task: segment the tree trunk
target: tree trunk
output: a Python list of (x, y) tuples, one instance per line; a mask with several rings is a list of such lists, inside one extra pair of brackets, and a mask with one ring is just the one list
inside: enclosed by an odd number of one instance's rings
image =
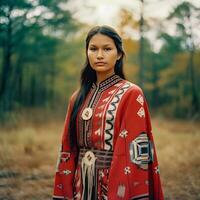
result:
[(143, 28), (144, 24), (143, 12), (144, 6), (144, 0), (140, 0), (141, 2), (141, 13), (139, 25), (140, 25), (140, 30), (139, 28), (140, 34), (140, 40), (139, 55), (139, 68), (140, 66), (139, 73), (139, 83), (142, 88), (143, 88), (144, 82), (144, 32)]
[(11, 14), (12, 8), (10, 5), (8, 15), (7, 17), (8, 21), (6, 37), (5, 43), (3, 51), (3, 65), (1, 82), (0, 87), (0, 100), (2, 100), (3, 104), (3, 109), (5, 110), (9, 110), (10, 106), (10, 100), (9, 96), (10, 91), (5, 92), (8, 86), (8, 84), (10, 77), (9, 75), (11, 74), (11, 65), (12, 47), (12, 22), (10, 14)]
[(189, 73), (191, 88), (191, 93), (192, 97), (191, 104), (191, 115), (193, 115), (199, 112), (199, 102), (195, 81), (196, 83), (195, 77), (195, 73), (194, 62), (195, 48), (193, 37), (193, 34), (191, 20), (191, 16), (189, 13), (187, 17), (190, 24), (189, 28), (190, 32), (189, 36), (190, 45), (192, 46), (189, 46), (189, 56), (188, 65)]

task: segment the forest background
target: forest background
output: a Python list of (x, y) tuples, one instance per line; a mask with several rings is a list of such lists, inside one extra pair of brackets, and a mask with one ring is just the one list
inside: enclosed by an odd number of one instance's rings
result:
[[(138, 0), (131, 3), (124, 4), (119, 0), (115, 1), (111, 0), (98, 1), (62, 0), (0, 0), (0, 151), (0, 199), (44, 199), (50, 197), (53, 183), (53, 176), (57, 152), (69, 98), (72, 93), (79, 87), (79, 76), (85, 60), (85, 37), (88, 31), (92, 26), (106, 24), (112, 26), (119, 32), (123, 39), (126, 56), (124, 68), (127, 79), (139, 85), (143, 89), (151, 111), (153, 126), (155, 130), (155, 140), (158, 147), (158, 154), (160, 162), (166, 199), (199, 199), (198, 189), (200, 185), (198, 153), (200, 134), (199, 128), (200, 110), (200, 12), (200, 4), (196, 1), (174, 1), (173, 6), (169, 7), (171, 1), (143, 0)], [(107, 18), (111, 12), (115, 12), (110, 20)], [(39, 190), (39, 185), (43, 185), (43, 189)], [(148, 15), (155, 12), (157, 16)], [(172, 160), (175, 164), (169, 164)], [(24, 187), (28, 187), (25, 193)], [(33, 190), (34, 186), (38, 190)]]

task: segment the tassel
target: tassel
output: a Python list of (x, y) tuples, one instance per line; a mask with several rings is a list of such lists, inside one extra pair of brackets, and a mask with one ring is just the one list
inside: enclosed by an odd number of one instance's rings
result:
[[(92, 194), (92, 190), (94, 185), (95, 169), (96, 158), (93, 152), (89, 151), (88, 150), (85, 154), (85, 155), (82, 160), (81, 165), (82, 181), (83, 187), (82, 198), (80, 199), (84, 200), (84, 197), (87, 193), (87, 200), (91, 200)], [(86, 189), (86, 183), (87, 185), (87, 192)], [(86, 177), (87, 179), (87, 184), (86, 181)]]

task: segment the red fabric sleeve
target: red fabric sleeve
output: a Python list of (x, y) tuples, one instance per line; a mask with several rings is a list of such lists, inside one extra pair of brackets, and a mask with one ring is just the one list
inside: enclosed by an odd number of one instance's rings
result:
[(119, 115), (118, 124), (119, 130), (115, 130), (118, 132), (114, 149), (114, 154), (109, 177), (109, 200), (128, 199), (140, 199), (163, 200), (163, 195), (160, 180), (160, 175), (159, 175), (157, 158), (153, 138), (151, 131), (151, 126), (148, 108), (145, 98), (141, 89), (137, 86), (133, 85), (127, 92), (121, 101), (121, 105), (119, 111)]
[(153, 198), (151, 199), (159, 200), (163, 200), (164, 198), (161, 184), (160, 175), (159, 176), (160, 172), (157, 157), (155, 145), (152, 132), (152, 129), (150, 117), (150, 113), (149, 113), (147, 101), (145, 100), (144, 104), (146, 123), (146, 128), (150, 142), (151, 141), (153, 145), (153, 162), (150, 162), (148, 166), (149, 178), (149, 188), (150, 196)]
[(69, 140), (68, 133), (69, 135), (68, 130), (70, 120), (70, 116), (73, 108), (73, 104), (75, 99), (75, 95), (73, 94), (70, 99), (65, 119), (64, 127), (62, 135), (61, 145), (59, 153), (58, 158), (55, 176), (54, 184), (53, 199), (73, 199), (73, 183), (76, 166), (75, 167), (76, 163), (77, 151), (76, 149), (71, 150)]

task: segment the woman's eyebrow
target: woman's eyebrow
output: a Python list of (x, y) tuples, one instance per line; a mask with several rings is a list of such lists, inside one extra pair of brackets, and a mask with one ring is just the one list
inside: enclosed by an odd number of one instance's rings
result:
[[(108, 46), (113, 46), (110, 44), (105, 44), (101, 46), (105, 47)], [(94, 46), (95, 47), (99, 45), (91, 44), (90, 45), (90, 46)]]

